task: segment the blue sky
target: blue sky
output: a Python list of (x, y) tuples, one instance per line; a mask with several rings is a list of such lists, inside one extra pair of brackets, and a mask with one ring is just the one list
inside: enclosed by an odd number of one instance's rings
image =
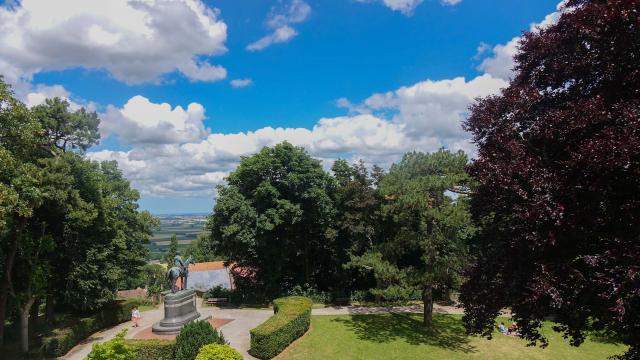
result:
[[(0, 9), (0, 23), (7, 24), (0, 38), (0, 71), (24, 101), (33, 106), (47, 96), (67, 96), (74, 106), (90, 107), (101, 113), (103, 142), (88, 153), (95, 160), (115, 159), (142, 194), (141, 206), (157, 213), (210, 212), (215, 196), (214, 188), (236, 164), (240, 157), (286, 139), (305, 147), (328, 166), (336, 157), (357, 158), (387, 166), (408, 150), (432, 151), (442, 146), (465, 150), (473, 157), (473, 146), (459, 126), (473, 97), (493, 94), (507, 84), (512, 55), (519, 35), (533, 24), (549, 22), (559, 0), (461, 0), (370, 0), (276, 1), (254, 0), (178, 1), (167, 7), (153, 2), (140, 6), (118, 0), (106, 6), (90, 1), (80, 4), (63, 0), (52, 10), (46, 1), (5, 2)], [(244, 80), (249, 85), (236, 88), (230, 85), (232, 80)], [(269, 36), (273, 43), (267, 40), (251, 49), (250, 44)], [(52, 20), (38, 20), (53, 13)]]

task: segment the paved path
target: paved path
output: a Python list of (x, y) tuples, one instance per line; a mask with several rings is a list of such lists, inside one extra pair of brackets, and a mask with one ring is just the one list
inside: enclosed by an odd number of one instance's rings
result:
[[(214, 318), (231, 319), (234, 320), (224, 325), (219, 329), (234, 348), (241, 352), (246, 359), (255, 359), (247, 353), (250, 346), (249, 330), (262, 323), (274, 313), (272, 309), (235, 309), (199, 306), (198, 311), (203, 315), (210, 315)], [(164, 314), (162, 306), (157, 309), (143, 312), (139, 328), (131, 328), (131, 321), (96, 333), (69, 351), (62, 359), (71, 360), (84, 360), (91, 350), (92, 345), (97, 342), (108, 341), (124, 328), (129, 329), (125, 338), (134, 338), (139, 332), (143, 331), (154, 323), (161, 320)], [(365, 314), (396, 313), (422, 313), (422, 305), (400, 307), (355, 307), (351, 306), (329, 307), (312, 310), (312, 315), (342, 315)], [(462, 308), (434, 305), (434, 312), (457, 314), (462, 314)]]

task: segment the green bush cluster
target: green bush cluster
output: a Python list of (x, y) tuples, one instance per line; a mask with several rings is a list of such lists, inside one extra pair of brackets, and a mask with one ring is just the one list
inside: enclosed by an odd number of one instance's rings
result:
[(185, 324), (176, 338), (175, 355), (175, 360), (194, 360), (202, 346), (213, 343), (222, 344), (226, 344), (227, 343), (222, 334), (212, 327), (210, 323), (204, 319), (200, 321), (193, 321)]
[(227, 345), (217, 344), (210, 344), (204, 346), (200, 349), (198, 354), (195, 360), (243, 360), (243, 356), (234, 349)]
[(124, 329), (116, 335), (114, 339), (101, 343), (95, 343), (92, 348), (92, 350), (86, 360), (130, 360), (136, 358), (137, 354), (137, 349), (129, 344), (125, 343), (124, 339), (127, 329)]
[(118, 302), (108, 305), (92, 316), (79, 319), (70, 326), (52, 331), (51, 335), (46, 336), (42, 338), (41, 353), (46, 356), (53, 357), (63, 356), (74, 346), (95, 332), (108, 327), (130, 320), (131, 312), (134, 306), (137, 306), (136, 299)]
[(292, 296), (274, 300), (274, 315), (262, 324), (250, 331), (251, 339), (251, 348), (248, 352), (255, 357), (262, 359), (271, 359), (284, 350), (288, 345), (301, 336), (307, 331), (310, 325), (310, 320), (312, 305), (312, 300), (306, 297)]
[(126, 340), (125, 342), (133, 347), (137, 350), (137, 357), (131, 360), (174, 360), (175, 348), (175, 341), (169, 340), (139, 340)]
[(329, 292), (325, 292), (317, 290), (316, 288), (309, 284), (305, 284), (303, 285), (296, 285), (287, 291), (286, 296), (300, 296), (310, 298), (313, 302), (317, 303), (321, 303), (325, 304), (331, 302), (332, 296)]
[(206, 291), (205, 296), (205, 298), (229, 298), (232, 292), (232, 290), (226, 288), (220, 285), (216, 285), (218, 286), (213, 287)]

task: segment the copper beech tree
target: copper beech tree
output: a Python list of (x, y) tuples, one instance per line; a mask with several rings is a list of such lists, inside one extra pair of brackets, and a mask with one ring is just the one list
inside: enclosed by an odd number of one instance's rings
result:
[(469, 332), (490, 335), (500, 308), (510, 307), (526, 339), (546, 345), (546, 340), (539, 330), (542, 319), (551, 316), (557, 323), (555, 330), (563, 332), (574, 345), (579, 345), (590, 330), (608, 331), (630, 347), (625, 358), (640, 358), (640, 0), (569, 0), (556, 24), (524, 34), (515, 61), (515, 74), (509, 86), (498, 95), (479, 100), (473, 107), (466, 125), (478, 147), (478, 157), (471, 167), (471, 173), (479, 183), (472, 201), (472, 212), (483, 228), (475, 243), (477, 257), (461, 296), (465, 309), (464, 321)]

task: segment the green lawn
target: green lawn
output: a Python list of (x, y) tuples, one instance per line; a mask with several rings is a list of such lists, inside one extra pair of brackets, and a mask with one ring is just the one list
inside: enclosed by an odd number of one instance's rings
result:
[(545, 350), (538, 347), (527, 347), (525, 340), (496, 333), (493, 340), (466, 336), (462, 327), (459, 315), (450, 315), (434, 314), (435, 333), (430, 334), (421, 329), (421, 315), (392, 314), (374, 315), (312, 316), (311, 330), (276, 358), (277, 360), (350, 359), (374, 360), (379, 359), (532, 359), (605, 359), (609, 356), (622, 353), (626, 350), (625, 346), (606, 342), (601, 340), (588, 340), (578, 348), (570, 346), (559, 334), (552, 331), (549, 324), (545, 324), (544, 333), (551, 342)]

